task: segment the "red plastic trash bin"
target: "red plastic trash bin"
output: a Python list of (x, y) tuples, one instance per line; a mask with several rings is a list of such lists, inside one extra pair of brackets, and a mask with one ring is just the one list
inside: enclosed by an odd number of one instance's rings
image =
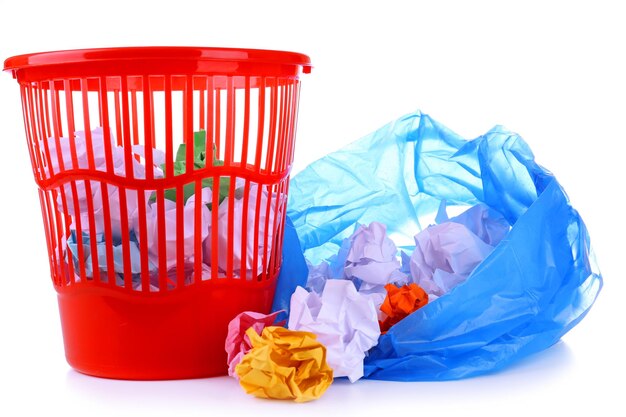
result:
[(94, 376), (127, 379), (177, 379), (226, 374), (224, 343), (228, 321), (243, 310), (269, 312), (280, 267), (289, 175), (293, 157), (301, 73), (310, 73), (311, 65), (308, 56), (290, 52), (244, 49), (185, 47), (144, 47), (58, 51), (17, 56), (5, 60), (4, 67), (19, 82), (27, 142), (35, 180), (38, 186), (52, 278), (58, 297), (67, 362), (76, 370)]

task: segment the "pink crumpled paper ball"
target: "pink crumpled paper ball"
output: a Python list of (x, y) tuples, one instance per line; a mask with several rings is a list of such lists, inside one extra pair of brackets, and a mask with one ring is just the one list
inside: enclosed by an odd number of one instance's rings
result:
[[(225, 348), (227, 355), (228, 375), (238, 379), (235, 368), (241, 361), (243, 357), (252, 347), (251, 342), (245, 332), (252, 327), (259, 336), (265, 327), (275, 325), (276, 318), (283, 310), (266, 315), (261, 313), (247, 311), (241, 313), (231, 320), (228, 326), (228, 331), (225, 343)], [(284, 321), (280, 323), (276, 323), (276, 325), (283, 325)]]

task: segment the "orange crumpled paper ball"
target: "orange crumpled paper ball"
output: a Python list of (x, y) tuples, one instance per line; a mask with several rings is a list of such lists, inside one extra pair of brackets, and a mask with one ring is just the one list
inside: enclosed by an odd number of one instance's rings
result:
[(315, 334), (303, 331), (295, 331), (276, 326), (270, 326), (264, 328), (260, 336), (253, 328), (247, 329), (246, 334), (252, 345), (252, 349), (245, 354), (240, 363), (236, 366), (235, 371), (239, 378), (239, 382), (246, 392), (261, 398), (284, 399), (292, 399), (298, 402), (305, 402), (319, 398), (333, 382), (333, 370), (326, 364), (326, 347), (316, 340)]
[(419, 286), (415, 283), (411, 283), (398, 288), (395, 284), (388, 284), (384, 286), (388, 294), (379, 309), (388, 316), (382, 321), (379, 321), (381, 330), (381, 334), (385, 334), (390, 328), (410, 314), (428, 303), (428, 294)]

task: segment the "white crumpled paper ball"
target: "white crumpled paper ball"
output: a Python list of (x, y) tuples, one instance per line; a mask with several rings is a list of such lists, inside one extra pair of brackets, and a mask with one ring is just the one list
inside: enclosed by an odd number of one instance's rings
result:
[(429, 294), (437, 297), (442, 296), (467, 279), (476, 266), (488, 256), (494, 248), (487, 244), (465, 226), (465, 225), (453, 222), (446, 222), (441, 224), (430, 226), (415, 236), (416, 247), (410, 259), (410, 269), (413, 281), (421, 287)]
[(292, 330), (308, 331), (317, 335), (317, 339), (327, 348), (327, 362), (333, 370), (335, 377), (347, 376), (352, 383), (363, 377), (363, 362), (367, 351), (377, 344), (380, 332), (376, 307), (371, 299), (357, 292), (353, 282), (346, 280), (328, 280), (325, 285), (321, 296), (314, 292), (307, 292), (303, 287), (298, 287), (292, 296), (291, 301), (288, 328)]

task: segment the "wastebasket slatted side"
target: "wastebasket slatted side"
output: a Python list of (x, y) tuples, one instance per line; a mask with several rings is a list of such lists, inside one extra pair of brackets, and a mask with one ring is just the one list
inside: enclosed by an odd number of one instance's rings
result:
[[(182, 75), (107, 76), (49, 80), (23, 84), (22, 91), (25, 126), (35, 177), (50, 192), (45, 205), (49, 245), (53, 250), (55, 285), (102, 285), (136, 291), (170, 290), (208, 279), (203, 268), (203, 252), (211, 259), (225, 259), (224, 265), (210, 264), (210, 277), (262, 281), (275, 278), (279, 269), (282, 228), (287, 186), (279, 180), (288, 174), (293, 153), (292, 139), (297, 107), (295, 103), (299, 87), (297, 80), (273, 77)], [(154, 283), (151, 277), (150, 240), (146, 226), (148, 197), (152, 196), (156, 214), (156, 236), (167, 236), (165, 214), (165, 195), (153, 168), (157, 131), (164, 133), (165, 161), (162, 168), (176, 195), (176, 241), (185, 239), (184, 215), (186, 186), (202, 195), (203, 179), (212, 178), (211, 229), (208, 237), (212, 242), (210, 252), (203, 251), (201, 201), (193, 205), (193, 248), (176, 252), (174, 282), (162, 273)], [(206, 128), (206, 168), (194, 167), (193, 131)], [(184, 163), (187, 167), (180, 175), (174, 175), (176, 125), (181, 129), (182, 143), (186, 144)], [(154, 267), (161, 271), (169, 269), (164, 259), (174, 255), (163, 241), (156, 243)], [(101, 156), (94, 155), (93, 125), (102, 125)], [(226, 168), (242, 169), (250, 175), (220, 175), (216, 160)], [(161, 100), (165, 122), (162, 127), (155, 125), (155, 102)], [(278, 183), (258, 184), (252, 180), (258, 175), (277, 175)], [(84, 155), (78, 156), (77, 141), (68, 139), (78, 132), (84, 137)], [(79, 179), (81, 171), (103, 172), (101, 179)], [(240, 198), (246, 210), (235, 220), (235, 206)], [(116, 247), (112, 243), (120, 236), (136, 235), (136, 243), (123, 238)], [(226, 202), (226, 221), (220, 222), (220, 202)], [(60, 185), (46, 187), (60, 174), (66, 175)], [(139, 178), (133, 167), (137, 162), (146, 167)], [(121, 165), (114, 163), (119, 147), (124, 150)], [(73, 235), (74, 254), (67, 251), (67, 239)], [(142, 145), (141, 155), (126, 150)], [(138, 267), (134, 262), (135, 243), (139, 254)], [(192, 259), (191, 275), (186, 271), (187, 259)], [(187, 178), (198, 170), (202, 173), (189, 182)], [(100, 235), (106, 244), (87, 238)], [(134, 179), (146, 180), (146, 186), (138, 186)], [(220, 193), (220, 183), (227, 190), (225, 198)], [(256, 272), (248, 265), (265, 265)], [(250, 180), (259, 192), (251, 194)], [(251, 219), (250, 213), (263, 213), (259, 218)], [(220, 232), (227, 235), (226, 241), (219, 241)], [(128, 220), (132, 215), (137, 218), (136, 226)], [(96, 199), (100, 208), (96, 219)], [(111, 193), (116, 194), (116, 200), (111, 202)], [(136, 202), (135, 213), (129, 209)], [(97, 104), (97, 112), (89, 107)]]
[(268, 51), (197, 48), (116, 48), (104, 50), (72, 51), (38, 54), (6, 60), (5, 69), (11, 70), (20, 85), (28, 151), (39, 192), (51, 276), (58, 294), (67, 361), (80, 371), (99, 376), (138, 379), (201, 377), (225, 373), (223, 342), (228, 321), (241, 310), (269, 311), (281, 261), (289, 176), (293, 155), (300, 73), (311, 71), (308, 58), (299, 54)]

